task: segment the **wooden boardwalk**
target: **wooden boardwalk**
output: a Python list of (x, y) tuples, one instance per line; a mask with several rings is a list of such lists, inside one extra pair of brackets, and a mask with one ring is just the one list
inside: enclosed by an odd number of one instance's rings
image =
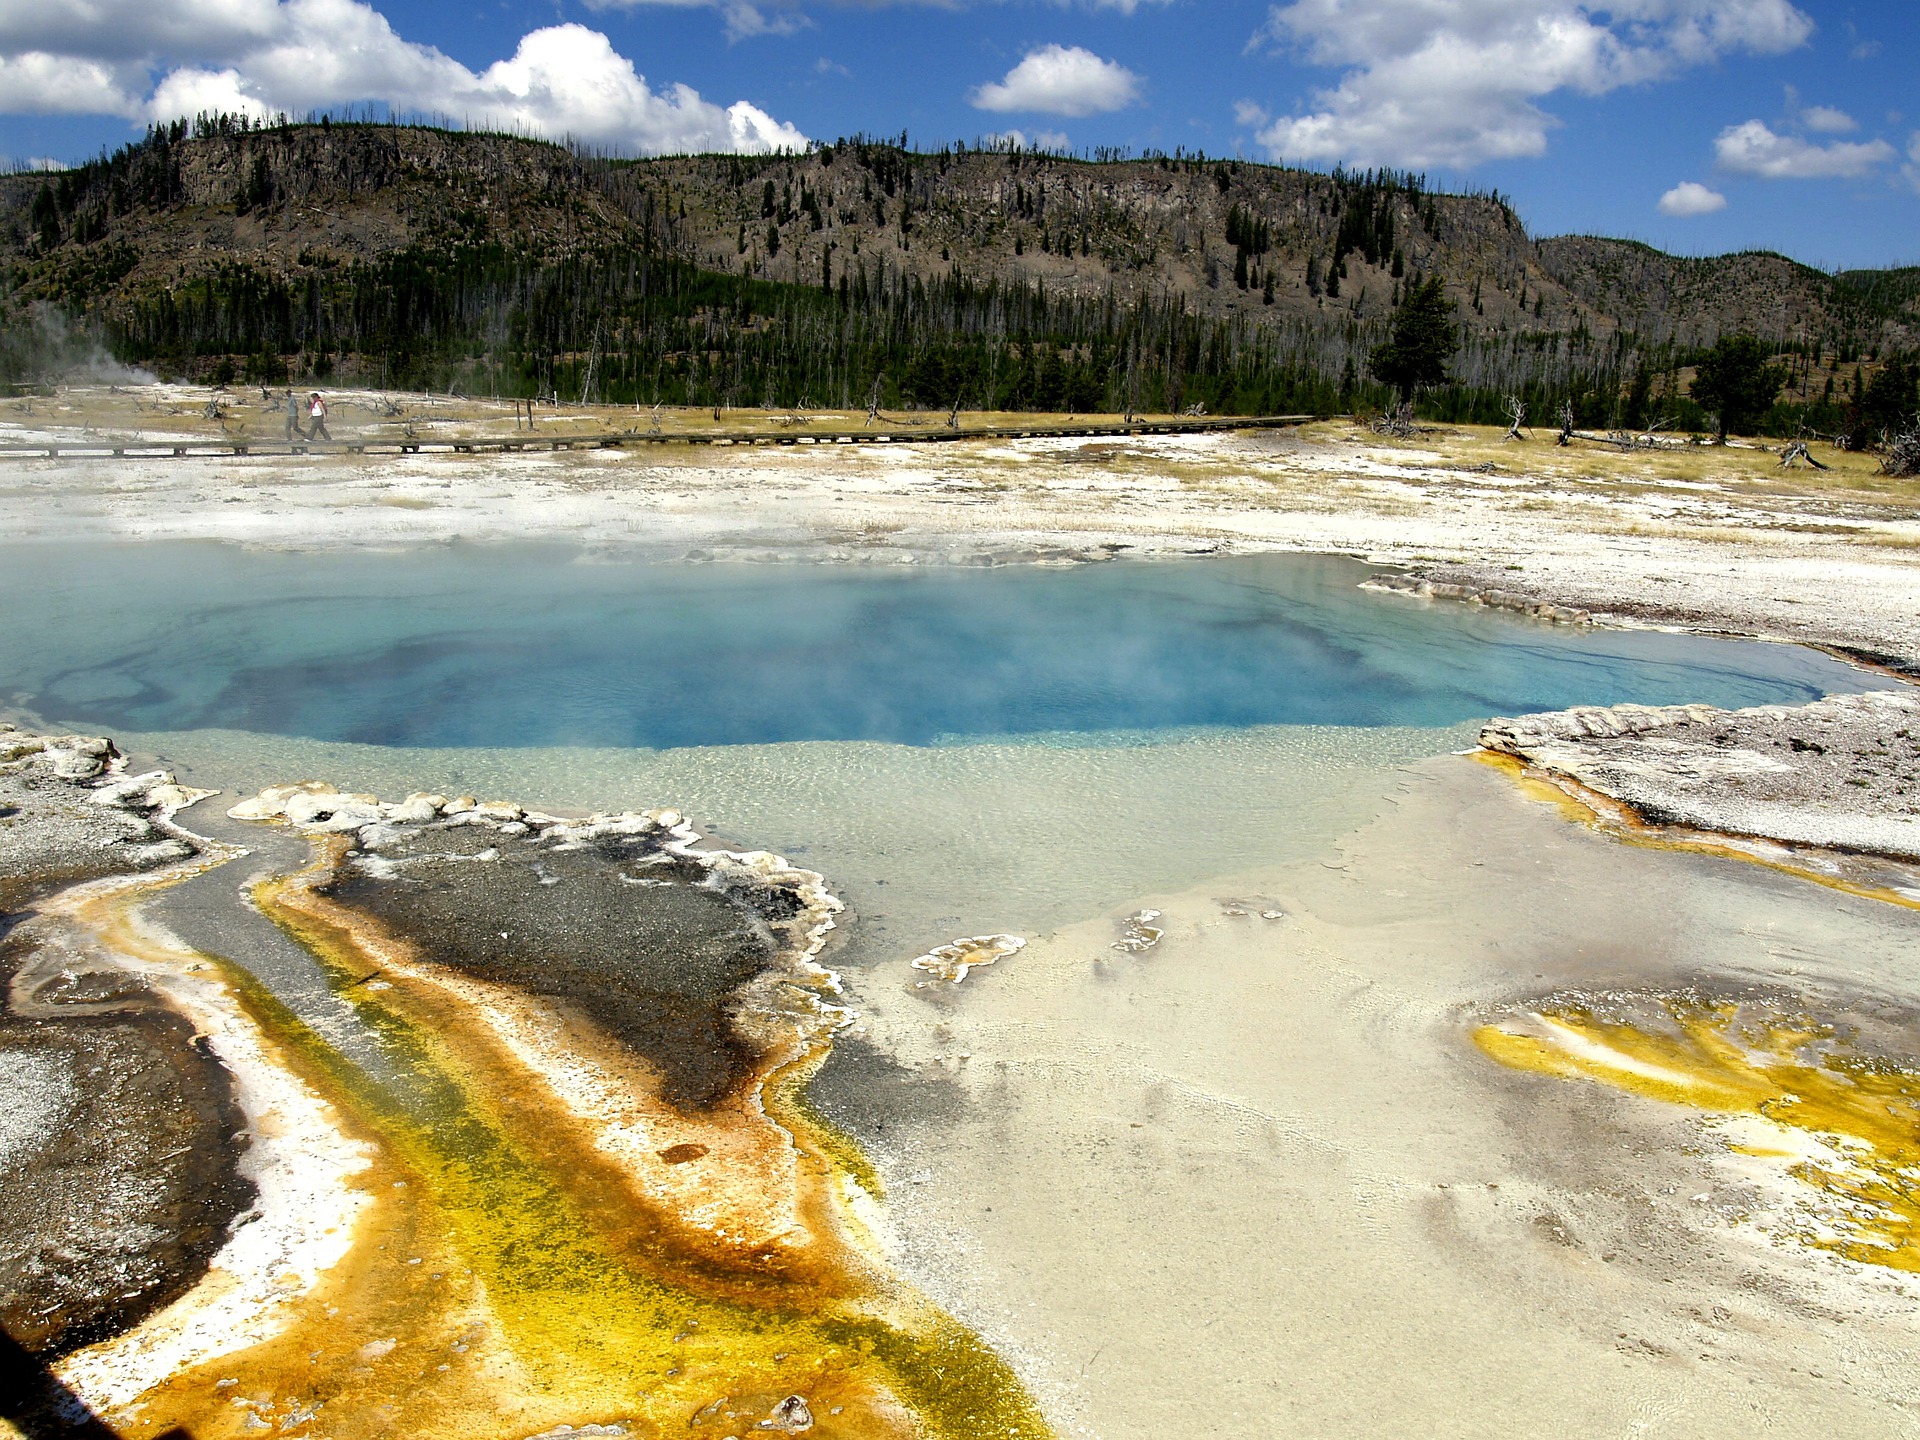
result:
[(58, 441), (0, 444), (0, 459), (311, 457), (340, 455), (391, 456), (430, 453), (535, 453), (674, 445), (730, 447), (949, 443), (958, 441), (1067, 437), (1122, 437), (1191, 434), (1287, 427), (1310, 423), (1318, 416), (1282, 416), (1184, 418), (1113, 424), (1062, 423), (1009, 427), (887, 426), (843, 431), (730, 431), (565, 433), (542, 436), (537, 430), (496, 437), (440, 438), (396, 436), (316, 443), (187, 438), (163, 441)]

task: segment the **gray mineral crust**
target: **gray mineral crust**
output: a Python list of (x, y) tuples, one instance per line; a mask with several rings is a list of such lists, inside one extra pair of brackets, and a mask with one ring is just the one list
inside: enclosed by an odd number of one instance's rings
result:
[(186, 1291), (224, 1241), (232, 1220), (252, 1203), (252, 1187), (238, 1172), (245, 1123), (225, 1071), (197, 1040), (192, 1027), (76, 924), (32, 908), (66, 886), (114, 875), (151, 871), (190, 858), (199, 848), (167, 818), (204, 793), (179, 786), (163, 771), (131, 776), (112, 742), (102, 737), (35, 734), (0, 724), (0, 1089), (11, 1101), (0, 1123), (0, 1330), (29, 1352), (55, 1354), (116, 1333)]
[(164, 825), (165, 817), (205, 794), (179, 785), (163, 770), (128, 776), (118, 749), (106, 737), (34, 734), (0, 721), (0, 913), (23, 907), (31, 898), (84, 879), (148, 870), (187, 858), (196, 851), (189, 840)]
[(1649, 821), (1847, 852), (1920, 862), (1920, 690), (1891, 690), (1830, 697), (1800, 706), (1769, 706), (1730, 711), (1702, 705), (1590, 707), (1493, 720), (1480, 733), (1482, 747), (1513, 756), (1631, 806)]
[(739, 1102), (741, 1086), (756, 1084), (760, 1060), (795, 1033), (836, 1025), (838, 1011), (818, 999), (833, 988), (828, 972), (806, 968), (838, 905), (818, 876), (763, 852), (742, 855), (700, 848), (691, 824), (671, 810), (565, 819), (507, 803), (416, 792), (393, 804), (310, 781), (271, 787), (228, 810), (234, 820), (283, 821), (306, 834), (348, 837), (348, 864), (323, 889), (335, 902), (404, 938), (429, 963), (537, 995), (590, 1020), (657, 1068), (667, 1102), (690, 1111)]

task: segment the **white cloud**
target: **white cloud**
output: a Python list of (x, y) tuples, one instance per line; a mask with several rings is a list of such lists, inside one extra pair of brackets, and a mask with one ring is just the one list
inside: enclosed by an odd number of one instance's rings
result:
[(1255, 40), (1302, 51), (1314, 64), (1345, 69), (1337, 85), (1316, 94), (1308, 112), (1276, 120), (1256, 137), (1274, 158), (1415, 166), (1470, 166), (1483, 160), (1542, 155), (1557, 121), (1536, 102), (1562, 90), (1590, 96), (1659, 79), (1733, 51), (1780, 53), (1805, 43), (1814, 23), (1787, 0), (1500, 0), (1296, 0), (1273, 8)]
[(1916, 193), (1920, 193), (1920, 131), (1914, 131), (1910, 137), (1907, 153), (1907, 163), (1902, 166), (1902, 176)]
[(34, 50), (112, 61), (142, 61), (156, 55), (190, 56), (202, 61), (220, 62), (234, 58), (251, 46), (271, 40), (283, 24), (277, 0), (109, 0), (0, 0), (0, 53), (11, 55)]
[(1809, 106), (1800, 112), (1800, 119), (1807, 128), (1817, 133), (1828, 134), (1847, 133), (1858, 129), (1858, 123), (1848, 114), (1836, 108), (1823, 106)]
[(1680, 183), (1665, 193), (1658, 202), (1658, 210), (1671, 217), (1690, 218), (1716, 212), (1726, 207), (1726, 197), (1697, 182), (1688, 181)]
[(1116, 63), (1101, 58), (1082, 48), (1050, 44), (1030, 51), (1001, 81), (982, 85), (970, 95), (975, 108), (997, 112), (1039, 112), (1078, 118), (1121, 109), (1138, 99), (1142, 78)]
[(1012, 128), (1001, 132), (992, 132), (980, 138), (985, 146), (1010, 145), (1019, 150), (1067, 151), (1072, 147), (1067, 133), (1056, 131), (1038, 131), (1031, 134), (1019, 128)]
[(96, 60), (29, 50), (18, 54), (0, 54), (0, 113), (132, 115), (138, 104), (136, 90), (144, 85), (144, 75)]
[(673, 85), (660, 94), (650, 90), (631, 62), (616, 53), (605, 35), (571, 24), (537, 30), (523, 38), (513, 58), (496, 63), (479, 77), (466, 108), (479, 111), (488, 121), (541, 134), (565, 134), (656, 151), (761, 151), (805, 148), (807, 137), (744, 101), (722, 110), (685, 85)]
[(217, 71), (184, 66), (165, 75), (143, 107), (146, 118), (163, 121), (203, 114), (245, 114), (257, 119), (271, 118), (275, 112), (272, 107), (246, 91), (246, 82), (237, 70), (228, 68)]
[(1857, 177), (1894, 158), (1896, 153), (1886, 141), (1815, 143), (1798, 137), (1776, 133), (1757, 118), (1723, 130), (1714, 143), (1717, 161), (1723, 169), (1768, 179), (1801, 179)]
[[(763, 35), (789, 35), (810, 27), (813, 22), (799, 7), (803, 0), (584, 0), (588, 8), (596, 10), (618, 9), (636, 10), (651, 6), (666, 8), (716, 10), (723, 16), (728, 40), (738, 40)], [(961, 8), (968, 0), (825, 0), (836, 8), (864, 10), (918, 6), (951, 10)], [(1174, 0), (1051, 0), (1059, 8), (1077, 7), (1097, 11), (1113, 11), (1129, 17), (1145, 6), (1172, 4)]]
[[(15, 113), (95, 113), (161, 121), (215, 110), (264, 116), (372, 102), (555, 138), (564, 136), (635, 152), (797, 149), (808, 143), (802, 133), (743, 100), (723, 109), (682, 84), (655, 91), (603, 34), (577, 24), (554, 25), (523, 35), (513, 55), (477, 73), (433, 47), (406, 41), (365, 0), (149, 0), (137, 7), (124, 0), (73, 0), (46, 10), (79, 9), (64, 32), (29, 13), (23, 0), (0, 0), (0, 111)], [(91, 27), (105, 17), (125, 21), (121, 33), (100, 39)], [(9, 50), (31, 37), (62, 47), (53, 52)], [(184, 49), (198, 18), (206, 16), (198, 49)]]
[(1610, 10), (1617, 24), (1624, 19), (1629, 35), (1637, 29), (1660, 37), (1659, 43), (1684, 63), (1706, 63), (1735, 50), (1765, 55), (1783, 53), (1802, 45), (1815, 31), (1814, 21), (1788, 0), (1625, 0), (1617, 5), (1591, 7)]
[(620, 9), (636, 9), (651, 5), (673, 8), (711, 8), (721, 12), (729, 41), (767, 35), (790, 35), (808, 27), (812, 22), (795, 7), (791, 0), (774, 0), (770, 3), (758, 3), (754, 0), (586, 0), (588, 7), (595, 10)]
[(1234, 111), (1236, 124), (1250, 128), (1263, 127), (1269, 124), (1272, 118), (1268, 111), (1257, 103), (1245, 100), (1235, 102)]

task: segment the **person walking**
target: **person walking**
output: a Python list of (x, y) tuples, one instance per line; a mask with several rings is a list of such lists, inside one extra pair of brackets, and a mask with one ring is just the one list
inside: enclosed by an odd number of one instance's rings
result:
[(306, 433), (299, 423), (299, 401), (294, 392), (289, 388), (286, 393), (286, 439), (290, 443), (297, 437), (302, 440), (308, 439)]
[(308, 440), (317, 438), (332, 441), (325, 423), (327, 407), (319, 392), (311, 392), (308, 408), (309, 422)]

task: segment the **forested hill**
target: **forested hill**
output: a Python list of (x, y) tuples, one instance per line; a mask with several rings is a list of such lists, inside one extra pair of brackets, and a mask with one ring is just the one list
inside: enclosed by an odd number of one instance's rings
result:
[[(115, 155), (62, 174), (0, 177), (0, 253), (12, 312), (46, 302), (99, 332), (118, 356), (189, 375), (326, 376), (389, 384), (717, 404), (858, 404), (878, 379), (885, 403), (1083, 409), (1334, 410), (1369, 399), (1364, 356), (1411, 279), (1443, 275), (1467, 332), (1454, 387), (1431, 400), (1454, 415), (1489, 413), (1513, 389), (1546, 403), (1567, 395), (1593, 416), (1675, 389), (1690, 350), (1729, 330), (1750, 329), (1796, 359), (1794, 400), (1816, 402), (1854, 368), (1920, 338), (1920, 271), (1827, 274), (1769, 254), (1686, 261), (1626, 242), (1573, 237), (1535, 242), (1500, 197), (1433, 194), (1414, 176), (1307, 172), (1240, 162), (1155, 157), (1098, 162), (1003, 151), (913, 152), (859, 140), (795, 156), (605, 160), (541, 142), (413, 127), (349, 124), (254, 127), (224, 119), (158, 130)], [(17, 324), (7, 359), (16, 371), (33, 361)]]

